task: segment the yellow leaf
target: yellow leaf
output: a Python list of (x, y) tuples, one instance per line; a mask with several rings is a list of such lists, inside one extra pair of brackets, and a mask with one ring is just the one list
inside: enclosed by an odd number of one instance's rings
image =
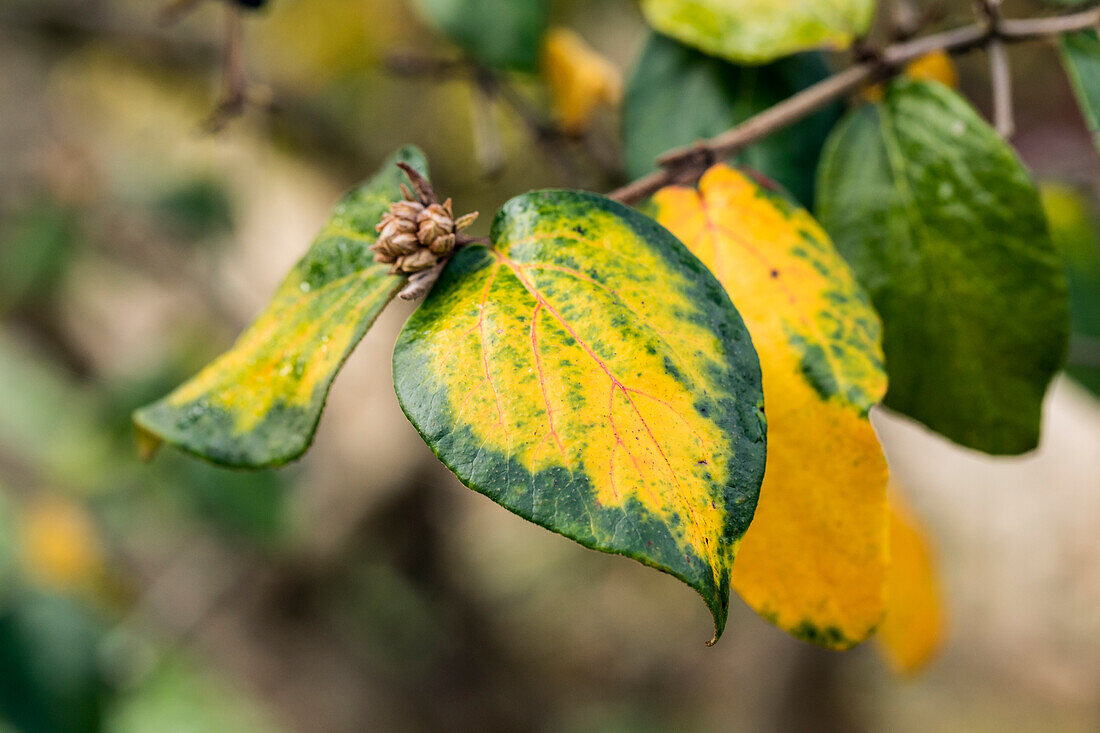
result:
[(577, 34), (569, 29), (553, 28), (546, 34), (543, 50), (543, 67), (555, 112), (564, 130), (574, 133), (582, 133), (589, 128), (595, 110), (602, 104), (617, 105), (621, 97), (622, 89), (621, 75), (616, 67), (595, 51)]
[(63, 590), (70, 590), (86, 587), (101, 575), (103, 568), (103, 550), (94, 524), (84, 509), (75, 503), (56, 497), (32, 503), (23, 513), (20, 534), (22, 555), (28, 577), (43, 585)]
[(879, 647), (893, 669), (900, 674), (916, 672), (926, 664), (942, 645), (944, 620), (938, 580), (931, 551), (923, 530), (914, 516), (893, 490), (890, 503), (890, 550), (891, 560), (888, 572), (888, 609), (877, 635)]
[[(958, 87), (958, 78), (957, 69), (950, 55), (941, 50), (937, 50), (920, 57), (908, 64), (904, 71), (904, 75), (912, 79), (937, 81), (953, 89)], [(864, 97), (873, 102), (881, 101), (884, 97), (882, 84), (875, 84), (864, 89)]]
[(674, 575), (698, 591), (712, 611), (717, 639), (727, 618), (732, 560), (751, 517), (764, 470), (765, 440), (760, 372), (747, 330), (720, 284), (674, 237), (638, 212), (598, 195), (573, 191), (541, 191), (515, 197), (500, 210), (492, 227), (492, 246), (469, 246), (456, 254), (426, 300), (405, 325), (394, 352), (394, 382), (401, 407), (436, 454), (467, 485), (522, 516), (597, 550), (625, 555)]
[(832, 648), (846, 648), (870, 636), (884, 612), (887, 527), (886, 510), (887, 466), (866, 413), (885, 393), (879, 318), (824, 232), (809, 214), (725, 165), (717, 165), (704, 174), (698, 189), (676, 186), (663, 189), (653, 198), (658, 220), (680, 238), (719, 278), (744, 318), (760, 358), (769, 428), (766, 471), (756, 514), (743, 542), (733, 574), (734, 587), (755, 611), (800, 638)]
[(401, 198), (400, 184), (406, 177), (393, 163), (403, 161), (425, 172), (427, 166), (420, 151), (412, 147), (400, 149), (375, 176), (347, 194), (336, 206), (309, 250), (281, 283), (269, 305), (238, 339), (234, 346), (166, 397), (135, 412), (139, 452), (150, 458), (159, 440), (215, 462), (236, 467), (257, 468), (283, 464), (300, 456), (311, 442), (331, 384), (345, 360), (405, 280), (375, 261), (369, 248), (377, 239), (375, 228), (390, 204)]

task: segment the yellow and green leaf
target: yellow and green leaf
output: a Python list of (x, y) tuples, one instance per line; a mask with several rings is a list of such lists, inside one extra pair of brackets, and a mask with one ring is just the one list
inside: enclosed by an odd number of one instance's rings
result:
[(162, 400), (137, 411), (133, 417), (146, 446), (155, 438), (222, 465), (253, 468), (284, 464), (300, 456), (310, 444), (333, 379), (356, 344), (405, 280), (389, 274), (387, 266), (376, 264), (368, 247), (376, 240), (375, 226), (391, 203), (403, 197), (399, 187), (404, 175), (394, 164), (403, 160), (426, 175), (426, 164), (420, 151), (412, 147), (399, 150), (372, 179), (347, 194), (337, 205), (311, 247), (279, 287), (271, 303), (232, 348)]
[(900, 674), (909, 674), (919, 671), (935, 654), (943, 643), (944, 616), (938, 579), (931, 550), (922, 527), (896, 492), (891, 492), (890, 509), (890, 564), (888, 572), (888, 609), (876, 636), (881, 651), (894, 671)]
[(854, 40), (868, 31), (874, 16), (875, 0), (642, 0), (642, 9), (647, 21), (655, 30), (712, 55), (741, 63), (764, 63), (799, 52), (825, 47), (840, 49), (847, 48)]
[(714, 272), (743, 315), (760, 357), (769, 422), (767, 468), (756, 516), (744, 540), (733, 577), (734, 588), (759, 613), (799, 638), (833, 648), (846, 648), (870, 636), (884, 612), (887, 526), (886, 505), (887, 466), (868, 417), (868, 410), (883, 397), (886, 387), (877, 314), (825, 233), (808, 213), (724, 164), (711, 168), (694, 188), (673, 185), (655, 194), (652, 203), (658, 221), (666, 226)]
[(759, 367), (750, 336), (728, 296), (709, 271), (666, 230), (639, 213), (596, 194), (546, 190), (513, 198), (497, 215), (492, 228), (492, 246), (473, 246), (460, 251), (401, 333), (394, 355), (395, 388), (406, 414), (438, 456), (466, 484), (523, 517), (595, 549), (628, 556), (676, 576), (699, 592), (713, 613), (716, 639), (726, 623), (733, 558), (753, 514), (764, 470), (765, 426)]

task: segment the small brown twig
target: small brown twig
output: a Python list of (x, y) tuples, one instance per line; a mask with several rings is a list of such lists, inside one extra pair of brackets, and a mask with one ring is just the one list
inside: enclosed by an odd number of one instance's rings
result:
[(225, 42), (223, 54), (222, 85), (222, 96), (216, 108), (204, 127), (210, 132), (219, 132), (229, 119), (239, 116), (244, 110), (247, 100), (247, 82), (244, 65), (244, 30), (239, 10), (231, 4), (227, 3), (225, 9)]
[(997, 23), (980, 22), (888, 46), (875, 58), (855, 64), (809, 87), (711, 139), (667, 152), (658, 159), (659, 170), (629, 183), (607, 194), (611, 198), (630, 205), (640, 201), (668, 184), (694, 182), (702, 172), (699, 163), (702, 151), (715, 160), (726, 159), (751, 144), (806, 117), (832, 101), (847, 96), (869, 83), (885, 80), (901, 73), (906, 64), (934, 51), (962, 54), (997, 41), (1007, 44), (1052, 37), (1063, 33), (1095, 27), (1100, 23), (1100, 7), (1052, 18), (1002, 19)]

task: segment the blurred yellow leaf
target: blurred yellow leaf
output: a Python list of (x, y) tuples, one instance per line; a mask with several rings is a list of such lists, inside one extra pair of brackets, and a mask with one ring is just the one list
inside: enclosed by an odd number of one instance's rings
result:
[[(958, 87), (958, 76), (957, 69), (950, 55), (941, 50), (937, 50), (918, 58), (907, 65), (904, 71), (904, 75), (912, 79), (937, 81), (953, 89)], [(883, 97), (883, 89), (881, 84), (875, 84), (865, 90), (864, 95), (871, 101), (881, 101)]]
[(103, 569), (103, 548), (93, 521), (84, 508), (75, 502), (57, 497), (37, 500), (23, 510), (20, 525), (20, 544), (25, 573), (32, 581), (61, 590), (83, 589), (101, 576)]
[(905, 74), (912, 79), (921, 80), (931, 80), (940, 82), (951, 88), (956, 88), (958, 84), (957, 70), (953, 61), (947, 53), (940, 49), (919, 58), (909, 64), (905, 70)]
[(896, 491), (892, 491), (890, 505), (890, 546), (891, 560), (887, 575), (888, 589), (888, 609), (877, 635), (880, 650), (894, 670), (900, 674), (913, 673), (922, 668), (942, 645), (944, 620), (939, 585), (931, 551), (923, 529), (908, 508), (902, 503)]
[(554, 110), (563, 128), (568, 132), (581, 133), (589, 128), (595, 110), (602, 104), (617, 105), (622, 95), (621, 74), (615, 66), (585, 43), (578, 34), (566, 28), (553, 28), (545, 35), (543, 51), (543, 70), (550, 92)]
[(726, 165), (717, 165), (701, 178), (698, 189), (671, 185), (654, 196), (657, 220), (669, 228), (719, 279), (743, 317), (761, 360), (768, 427), (767, 465), (759, 503), (734, 567), (733, 586), (755, 611), (799, 638), (831, 648), (847, 648), (871, 635), (885, 611), (887, 465), (866, 413), (885, 393), (879, 318), (825, 233), (807, 212)]

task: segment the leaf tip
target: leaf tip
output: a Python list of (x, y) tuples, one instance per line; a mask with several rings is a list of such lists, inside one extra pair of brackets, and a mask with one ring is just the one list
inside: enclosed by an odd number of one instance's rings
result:
[(137, 420), (137, 417), (135, 413), (134, 422), (134, 438), (136, 451), (140, 459), (147, 462), (152, 461), (163, 443), (163, 439), (151, 431), (142, 426)]

